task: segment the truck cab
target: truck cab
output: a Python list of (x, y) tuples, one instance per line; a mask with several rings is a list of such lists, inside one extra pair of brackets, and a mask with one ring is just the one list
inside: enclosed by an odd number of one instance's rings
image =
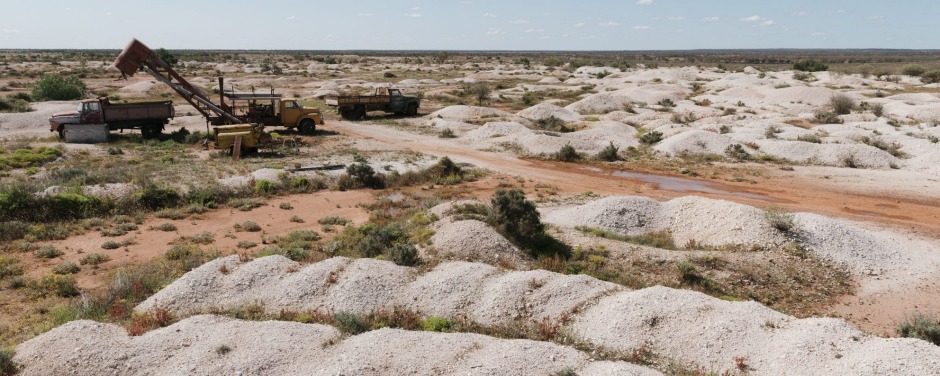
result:
[(55, 113), (49, 118), (50, 132), (58, 132), (61, 139), (63, 134), (65, 125), (70, 124), (99, 124), (103, 123), (102, 114), (102, 109), (100, 101), (96, 99), (89, 99), (79, 102), (75, 111), (58, 113)]
[(322, 126), (324, 122), (319, 109), (310, 107), (304, 107), (295, 99), (283, 99), (281, 94), (230, 93), (225, 93), (224, 96), (231, 101), (232, 105), (226, 107), (231, 109), (236, 117), (246, 122), (261, 124), (268, 126), (281, 126), (296, 129), (303, 134), (313, 134), (318, 124)]

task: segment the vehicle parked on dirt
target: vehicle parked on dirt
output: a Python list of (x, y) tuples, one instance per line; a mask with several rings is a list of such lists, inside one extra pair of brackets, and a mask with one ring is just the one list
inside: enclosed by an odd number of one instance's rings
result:
[(175, 115), (175, 110), (171, 101), (147, 102), (115, 104), (105, 97), (85, 100), (80, 102), (76, 111), (54, 114), (49, 118), (50, 132), (58, 132), (60, 139), (64, 139), (64, 133), (69, 124), (107, 124), (109, 130), (140, 129), (143, 137), (147, 139), (156, 137), (163, 131), (165, 126)]
[(406, 96), (398, 89), (380, 87), (375, 89), (372, 95), (339, 96), (326, 98), (326, 103), (331, 106), (336, 107), (338, 112), (343, 118), (353, 120), (363, 119), (369, 111), (383, 111), (387, 113), (393, 113), (401, 115), (416, 115), (420, 104), (420, 98), (413, 96)]
[(302, 106), (296, 99), (283, 99), (281, 94), (232, 93), (226, 92), (223, 96), (232, 102), (231, 107), (223, 101), (223, 106), (236, 117), (246, 123), (262, 124), (266, 126), (281, 126), (291, 129), (296, 129), (302, 134), (313, 134), (318, 124), (323, 126), (324, 122), (319, 109)]

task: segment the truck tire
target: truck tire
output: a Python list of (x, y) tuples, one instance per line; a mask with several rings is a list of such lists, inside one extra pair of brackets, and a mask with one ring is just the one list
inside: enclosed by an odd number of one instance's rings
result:
[(65, 140), (64, 133), (64, 125), (59, 125), (57, 129), (58, 137), (58, 138), (60, 141), (64, 141)]
[(314, 134), (315, 130), (315, 122), (310, 119), (306, 119), (300, 122), (298, 129), (301, 134), (311, 135)]
[(406, 111), (406, 115), (411, 116), (413, 116), (417, 114), (418, 105), (415, 103), (410, 103), (407, 107)]
[(364, 107), (360, 106), (355, 108), (353, 118), (355, 120), (361, 120), (365, 119), (367, 112)]

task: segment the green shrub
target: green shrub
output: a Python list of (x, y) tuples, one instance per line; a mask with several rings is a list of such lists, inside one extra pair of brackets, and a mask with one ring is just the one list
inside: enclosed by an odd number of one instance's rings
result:
[(269, 195), (274, 193), (276, 189), (276, 184), (268, 180), (262, 179), (256, 182), (254, 188), (255, 192), (261, 194), (265, 195)]
[(798, 135), (797, 139), (799, 141), (814, 143), (822, 143), (822, 140), (818, 135), (814, 134), (806, 134), (802, 135)]
[(22, 266), (17, 258), (9, 256), (0, 256), (0, 279), (22, 275), (24, 271)]
[(120, 244), (116, 242), (112, 241), (107, 241), (100, 245), (102, 249), (110, 250), (119, 248)]
[(641, 135), (639, 139), (640, 142), (646, 144), (650, 145), (655, 144), (661, 141), (663, 136), (662, 132), (654, 131), (650, 131), (652, 132), (647, 132)]
[(319, 219), (317, 222), (322, 225), (335, 225), (344, 226), (348, 224), (349, 220), (339, 216), (327, 216)]
[(169, 209), (164, 209), (157, 211), (154, 215), (158, 218), (174, 220), (179, 220), (187, 218), (188, 214), (179, 209), (171, 208), (167, 208)]
[(257, 246), (257, 243), (251, 241), (241, 240), (243, 241), (239, 241), (236, 245), (237, 248), (244, 249), (248, 249), (253, 248)]
[(110, 260), (110, 257), (106, 255), (97, 253), (93, 253), (86, 255), (79, 260), (80, 265), (87, 265), (96, 266)]
[(51, 245), (45, 245), (35, 252), (36, 257), (46, 259), (50, 259), (59, 257), (64, 254), (62, 251)]
[(447, 332), (454, 326), (452, 322), (448, 319), (443, 317), (435, 316), (430, 316), (422, 321), (422, 327), (425, 331), (440, 332)]
[(260, 206), (264, 205), (264, 201), (260, 199), (254, 198), (238, 198), (228, 202), (228, 205), (234, 208), (236, 208), (242, 211), (249, 211)]
[(340, 178), (340, 190), (362, 188), (381, 189), (385, 187), (384, 177), (380, 174), (376, 174), (372, 167), (364, 162), (350, 164), (346, 169), (346, 173), (347, 181), (344, 181), (343, 177)]
[(2, 98), (0, 101), (0, 112), (17, 113), (28, 112), (32, 110), (29, 102), (22, 99), (10, 98)]
[[(7, 221), (5, 222), (0, 222), (0, 241), (5, 242), (21, 239), (29, 233), (29, 225), (26, 223), (18, 221)], [(2, 193), (0, 193), (0, 200), (2, 200)]]
[(496, 191), (491, 201), (492, 210), (489, 222), (495, 225), (501, 233), (521, 244), (526, 244), (532, 242), (540, 234), (544, 233), (544, 226), (540, 220), (540, 215), (532, 201), (527, 200), (523, 191), (517, 188), (508, 191), (500, 189)]
[(171, 67), (177, 65), (178, 59), (170, 52), (163, 48), (158, 49), (153, 52), (165, 63)]
[(184, 238), (187, 240), (195, 244), (210, 244), (214, 243), (214, 234), (207, 231), (205, 231), (198, 234)]
[(899, 336), (910, 338), (916, 338), (924, 340), (940, 346), (940, 321), (935, 317), (919, 313), (906, 317), (903, 321), (899, 323), (896, 330)]
[(747, 152), (741, 144), (732, 144), (727, 147), (724, 151), (727, 156), (731, 158), (739, 161), (743, 161), (751, 159), (751, 155)]
[(117, 228), (113, 229), (105, 229), (100, 231), (100, 235), (107, 237), (113, 237), (122, 236), (127, 234), (127, 231)]
[(289, 220), (290, 222), (295, 223), (303, 223), (305, 222), (302, 218), (297, 215), (293, 215)]
[(833, 111), (817, 111), (814, 118), (814, 122), (820, 124), (842, 124), (843, 120)]
[(180, 260), (185, 259), (194, 254), (201, 252), (201, 251), (197, 246), (193, 245), (181, 245), (177, 244), (172, 246), (165, 252), (165, 257), (169, 260)]
[(608, 146), (607, 146), (598, 153), (596, 157), (598, 160), (610, 162), (614, 162), (620, 160), (619, 152), (619, 148), (615, 146), (611, 141)]
[(931, 71), (924, 73), (921, 77), (921, 81), (925, 84), (927, 84), (940, 83), (940, 70), (933, 70), (935, 71)]
[(901, 70), (902, 74), (916, 77), (924, 74), (926, 70), (923, 66), (916, 64), (909, 64), (902, 67)]
[(798, 62), (793, 65), (793, 69), (801, 71), (807, 72), (828, 71), (828, 66), (820, 62), (813, 60), (807, 60)]
[(342, 332), (354, 335), (363, 333), (370, 330), (370, 325), (360, 316), (356, 314), (348, 312), (340, 312), (333, 315), (333, 324)]
[(52, 294), (62, 297), (69, 297), (78, 295), (79, 291), (75, 281), (74, 276), (70, 275), (49, 274), (42, 277), (37, 281), (32, 281), (29, 287), (38, 295), (45, 296)]
[(258, 232), (262, 230), (262, 227), (255, 222), (251, 221), (246, 221), (240, 225), (240, 229), (249, 232)]
[(876, 116), (879, 117), (883, 116), (884, 108), (883, 104), (879, 103), (876, 103), (871, 106), (872, 113)]
[(64, 262), (56, 265), (52, 270), (53, 273), (61, 275), (72, 274), (78, 273), (81, 270), (79, 266), (72, 262)]
[(157, 210), (177, 205), (181, 199), (180, 195), (172, 188), (161, 188), (152, 183), (149, 183), (142, 188), (140, 192), (137, 193), (136, 198), (137, 202), (141, 205), (152, 210)]
[(400, 243), (389, 246), (384, 255), (386, 259), (393, 262), (398, 265), (405, 266), (416, 266), (420, 261), (416, 247), (410, 244), (404, 244)]
[(31, 97), (38, 101), (57, 100), (76, 100), (81, 99), (85, 96), (87, 89), (84, 83), (76, 76), (64, 76), (57, 73), (47, 73), (42, 76), (32, 87)]
[(564, 162), (573, 162), (581, 159), (580, 154), (570, 144), (566, 144), (556, 153), (555, 158), (556, 160)]
[(13, 361), (15, 353), (13, 350), (5, 349), (0, 349), (0, 376), (12, 376), (18, 374), (22, 367)]
[(557, 132), (561, 132), (565, 133), (574, 131), (574, 129), (566, 125), (566, 123), (562, 120), (553, 116), (548, 117), (540, 119), (535, 122), (536, 127), (540, 129), (550, 131)]
[(440, 138), (456, 138), (456, 136), (452, 129), (448, 128), (444, 128), (439, 135)]
[(288, 202), (282, 202), (279, 204), (279, 208), (283, 210), (292, 210), (293, 208), (293, 206)]
[(155, 227), (155, 229), (162, 231), (168, 232), (177, 230), (177, 226), (171, 223), (163, 223)]

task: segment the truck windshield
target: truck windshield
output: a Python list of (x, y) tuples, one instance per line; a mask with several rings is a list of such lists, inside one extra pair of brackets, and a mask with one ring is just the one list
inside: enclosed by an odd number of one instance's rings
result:
[(80, 112), (79, 113), (83, 112), (83, 103), (79, 103), (77, 108), (76, 112)]

